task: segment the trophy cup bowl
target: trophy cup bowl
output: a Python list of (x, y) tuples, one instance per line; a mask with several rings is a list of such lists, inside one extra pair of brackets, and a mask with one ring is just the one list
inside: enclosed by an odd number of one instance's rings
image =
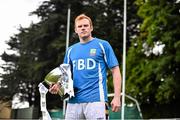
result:
[(68, 82), (70, 81), (70, 77), (72, 76), (68, 75), (67, 70), (71, 71), (69, 70), (71, 69), (67, 67), (70, 67), (66, 64), (61, 64), (60, 67), (57, 67), (49, 72), (45, 77), (43, 82), (42, 83), (45, 87), (49, 89), (50, 85), (52, 85), (58, 83), (60, 86), (58, 93), (60, 96), (62, 100), (67, 98), (68, 96), (69, 98), (69, 95), (66, 91), (65, 93), (65, 89), (68, 89), (69, 88), (69, 84)]

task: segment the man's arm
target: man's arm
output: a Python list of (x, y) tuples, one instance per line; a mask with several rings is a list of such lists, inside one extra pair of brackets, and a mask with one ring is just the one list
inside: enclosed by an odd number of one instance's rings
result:
[(121, 75), (119, 66), (115, 66), (117, 67), (113, 67), (111, 70), (113, 78), (114, 92), (114, 97), (112, 101), (111, 102), (112, 111), (115, 112), (119, 111), (120, 110), (121, 102), (120, 103), (121, 99), (120, 101), (121, 97)]

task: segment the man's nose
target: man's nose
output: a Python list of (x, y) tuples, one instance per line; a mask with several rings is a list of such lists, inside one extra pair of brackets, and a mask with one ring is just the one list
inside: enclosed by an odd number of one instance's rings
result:
[(81, 29), (81, 30), (85, 30), (85, 29), (84, 25)]

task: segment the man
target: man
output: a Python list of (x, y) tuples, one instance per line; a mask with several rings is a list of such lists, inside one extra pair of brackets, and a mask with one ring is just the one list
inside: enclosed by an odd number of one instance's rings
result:
[[(75, 95), (75, 97), (69, 99), (67, 106), (66, 112), (65, 119), (107, 119), (108, 116), (107, 111), (107, 104), (108, 100), (107, 95), (107, 87), (106, 82), (107, 78), (106, 73), (107, 75), (107, 68), (110, 68), (112, 73), (113, 78), (114, 90), (114, 96), (111, 102), (112, 111), (116, 112), (120, 110), (120, 102), (121, 80), (121, 76), (118, 62), (116, 57), (111, 46), (107, 41), (92, 37), (93, 26), (90, 18), (84, 14), (80, 14), (82, 15), (77, 16), (75, 20), (75, 31), (79, 37), (80, 42), (73, 45), (68, 49), (64, 59), (64, 63), (67, 63), (71, 65), (72, 72), (73, 76), (73, 84)], [(59, 84), (54, 84), (56, 85), (51, 86), (50, 91), (51, 93), (56, 94), (59, 89)]]

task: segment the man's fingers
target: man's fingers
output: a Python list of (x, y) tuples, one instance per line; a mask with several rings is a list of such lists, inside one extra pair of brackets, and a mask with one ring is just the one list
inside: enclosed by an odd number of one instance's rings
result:
[(117, 107), (112, 107), (112, 111), (114, 112), (118, 112), (120, 109), (120, 107), (116, 106)]
[(114, 112), (118, 112), (120, 110), (120, 106), (116, 106), (112, 103), (111, 105), (113, 113)]
[(59, 89), (58, 88), (58, 87), (55, 83), (54, 85), (50, 85), (50, 87), (49, 92), (53, 94), (57, 94)]
[(112, 111), (115, 112), (115, 107), (113, 103), (111, 103)]

